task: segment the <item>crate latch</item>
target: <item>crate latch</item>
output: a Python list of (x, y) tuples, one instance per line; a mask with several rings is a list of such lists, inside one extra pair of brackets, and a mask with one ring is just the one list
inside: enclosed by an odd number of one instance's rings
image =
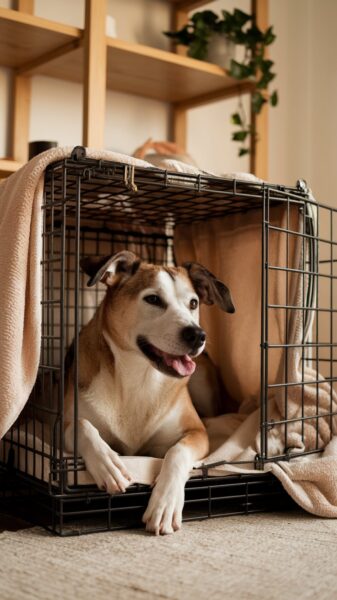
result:
[(124, 183), (125, 187), (133, 192), (137, 192), (138, 190), (137, 185), (136, 185), (134, 180), (135, 172), (135, 167), (132, 165), (125, 165), (124, 170)]

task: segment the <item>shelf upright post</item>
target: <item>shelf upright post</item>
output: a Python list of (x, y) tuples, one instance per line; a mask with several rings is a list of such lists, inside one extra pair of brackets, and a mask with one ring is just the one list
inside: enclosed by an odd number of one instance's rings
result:
[(84, 55), (83, 123), (83, 145), (89, 147), (94, 147), (99, 149), (104, 147), (105, 112), (106, 98), (107, 66), (106, 19), (106, 8), (107, 4), (106, 0), (86, 0), (85, 7)]
[[(171, 108), (171, 136), (174, 142), (180, 147), (182, 151), (186, 151), (187, 141), (187, 108), (173, 104)], [(178, 4), (177, 6), (173, 6), (172, 13), (172, 28), (175, 30), (181, 29), (188, 21), (189, 16), (188, 11), (188, 7)], [(186, 56), (187, 52), (187, 48), (180, 46), (174, 45), (175, 52), (180, 55)]]
[[(268, 103), (265, 103), (261, 112), (257, 115), (251, 110), (251, 123), (256, 135), (255, 141), (252, 136), (251, 144), (250, 163), (250, 169), (256, 176), (268, 181), (268, 149), (269, 145), (268, 132)], [(256, 25), (263, 31), (267, 29), (269, 25), (269, 17), (268, 4), (269, 0), (251, 0), (251, 11), (254, 17)]]
[[(31, 78), (14, 72), (13, 87), (13, 107), (11, 121), (11, 143), (10, 154), (12, 158), (20, 163), (25, 163), (28, 159), (29, 126), (30, 118), (31, 82)], [(17, 0), (17, 10), (29, 14), (34, 14), (34, 0)]]

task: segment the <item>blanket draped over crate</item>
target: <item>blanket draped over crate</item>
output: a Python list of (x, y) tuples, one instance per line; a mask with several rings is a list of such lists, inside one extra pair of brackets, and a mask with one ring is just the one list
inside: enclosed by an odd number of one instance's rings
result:
[[(205, 420), (211, 443), (211, 454), (203, 463), (210, 464), (222, 461), (241, 462), (235, 465), (228, 464), (210, 468), (209, 475), (255, 472), (251, 464), (260, 450), (260, 361), (261, 299), (260, 284), (261, 262), (261, 211), (255, 210), (243, 215), (231, 215), (204, 223), (177, 227), (175, 233), (175, 251), (178, 262), (197, 260), (226, 282), (232, 292), (236, 308), (235, 319), (213, 307), (202, 311), (202, 323), (207, 332), (209, 341), (208, 352), (220, 370), (229, 401), (237, 403), (238, 411)], [(70, 148), (56, 148), (36, 157), (16, 173), (0, 184), (0, 271), (1, 293), (0, 328), (0, 362), (2, 369), (0, 381), (0, 438), (4, 436), (19, 415), (28, 399), (36, 378), (40, 353), (41, 321), (41, 299), (42, 215), (44, 172), (48, 164), (69, 156)], [(288, 382), (305, 381), (305, 386), (275, 387), (268, 400), (267, 419), (271, 425), (268, 437), (270, 455), (283, 454), (285, 445), (293, 452), (309, 451), (317, 447), (326, 447), (322, 454), (309, 454), (294, 460), (267, 463), (264, 468), (273, 472), (296, 502), (308, 511), (320, 516), (337, 517), (337, 438), (330, 434), (336, 431), (336, 417), (313, 418), (318, 413), (327, 414), (337, 410), (337, 397), (328, 383), (312, 367), (302, 365), (300, 348), (290, 348), (285, 358), (284, 349), (275, 349), (268, 370), (268, 384), (284, 380), (286, 370)], [(286, 332), (288, 343), (301, 344), (303, 335), (303, 310), (292, 311), (288, 320), (282, 310), (274, 311), (269, 321), (269, 336), (274, 344), (283, 344)], [(288, 284), (293, 296), (291, 303), (295, 306), (303, 306), (305, 281), (295, 273), (303, 262), (303, 244), (295, 238), (286, 248), (295, 271), (289, 275)], [(141, 483), (151, 483), (160, 469), (161, 460), (148, 457), (123, 457), (135, 480)], [(269, 275), (269, 303), (286, 304), (284, 275)], [(88, 150), (87, 157), (115, 161), (145, 167), (153, 166), (140, 160), (110, 152)], [(286, 237), (274, 235), (269, 258), (270, 264), (285, 265)], [(164, 166), (168, 170), (200, 174), (197, 168), (167, 160)], [(302, 226), (298, 211), (291, 210), (288, 216), (292, 228), (297, 232)], [(271, 218), (284, 228), (285, 213), (280, 207), (274, 207)], [(23, 441), (31, 441), (32, 431), (16, 429), (13, 435)], [(90, 482), (90, 474), (79, 472), (80, 482)], [(303, 405), (307, 418), (303, 426), (300, 420)], [(34, 447), (39, 448), (39, 432), (36, 428)], [(290, 420), (286, 427), (279, 421)], [(37, 455), (35, 461), (46, 460)], [(48, 473), (47, 463), (43, 472)]]

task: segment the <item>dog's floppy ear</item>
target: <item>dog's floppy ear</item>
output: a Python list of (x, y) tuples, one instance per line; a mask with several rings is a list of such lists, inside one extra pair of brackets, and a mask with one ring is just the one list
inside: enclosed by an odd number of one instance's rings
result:
[(90, 277), (87, 283), (89, 287), (95, 285), (99, 280), (107, 285), (112, 285), (117, 274), (133, 275), (138, 269), (141, 261), (134, 253), (127, 251), (122, 251), (112, 256), (98, 257), (85, 257), (80, 260), (80, 265), (83, 271)]
[(216, 278), (213, 274), (204, 267), (198, 263), (192, 262), (187, 262), (182, 265), (187, 271), (195, 290), (199, 297), (200, 301), (208, 305), (216, 304), (223, 310), (230, 313), (234, 313), (235, 311), (230, 292), (227, 286)]

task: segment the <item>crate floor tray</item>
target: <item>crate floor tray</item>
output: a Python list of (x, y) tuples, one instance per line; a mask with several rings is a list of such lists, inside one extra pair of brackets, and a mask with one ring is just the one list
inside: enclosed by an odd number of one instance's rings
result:
[[(73, 496), (62, 495), (53, 497), (48, 493), (48, 487), (44, 484), (37, 485), (30, 476), (3, 471), (0, 477), (0, 509), (38, 525), (42, 525), (51, 532), (63, 536), (78, 535), (143, 526), (141, 519), (147, 505), (151, 492), (151, 487), (142, 485), (134, 485), (124, 494), (109, 496), (92, 490)], [(242, 514), (293, 509), (296, 505), (282, 487), (279, 481), (271, 474), (241, 475), (209, 478), (193, 478), (188, 481), (185, 488), (185, 503), (183, 515), (183, 521), (200, 520)]]

